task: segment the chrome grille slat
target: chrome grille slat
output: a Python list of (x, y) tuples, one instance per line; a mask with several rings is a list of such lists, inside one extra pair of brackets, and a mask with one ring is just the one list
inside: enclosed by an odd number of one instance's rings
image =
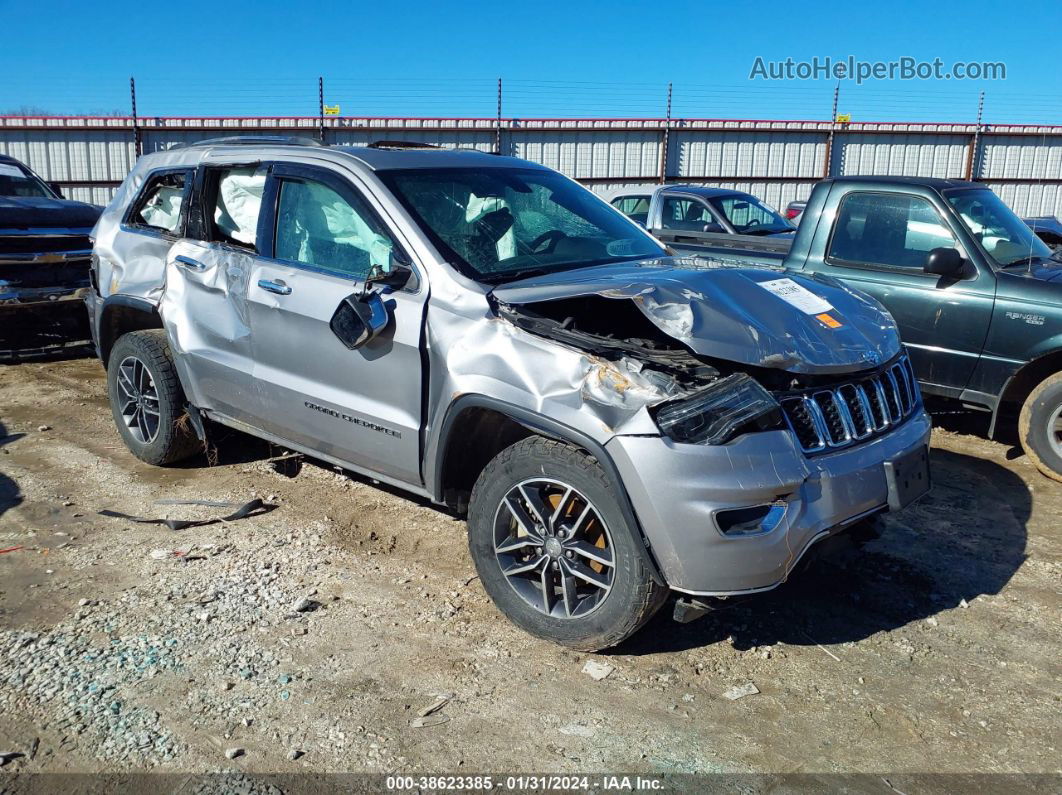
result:
[(778, 402), (803, 452), (810, 454), (844, 448), (882, 434), (911, 415), (920, 405), (919, 389), (907, 356), (872, 375), (831, 387), (781, 395)]

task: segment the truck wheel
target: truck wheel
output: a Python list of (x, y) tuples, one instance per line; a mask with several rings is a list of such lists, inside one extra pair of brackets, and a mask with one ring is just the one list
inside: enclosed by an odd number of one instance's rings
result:
[(1062, 481), (1062, 373), (1057, 373), (1043, 380), (1030, 394), (1023, 405), (1019, 417), (1019, 437), (1025, 453), (1044, 475), (1058, 481)]
[(483, 469), (472, 491), (468, 520), (470, 551), (482, 584), (499, 609), (513, 622), (531, 634), (578, 650), (593, 651), (613, 646), (634, 633), (661, 607), (669, 590), (654, 583), (637, 545), (641, 543), (638, 529), (628, 524), (607, 476), (592, 456), (565, 443), (531, 436), (503, 450)]
[(127, 333), (118, 339), (110, 354), (108, 366), (108, 390), (114, 421), (125, 444), (136, 457), (153, 465), (168, 465), (189, 457), (203, 448), (186, 416), (185, 399), (163, 329), (153, 329)]

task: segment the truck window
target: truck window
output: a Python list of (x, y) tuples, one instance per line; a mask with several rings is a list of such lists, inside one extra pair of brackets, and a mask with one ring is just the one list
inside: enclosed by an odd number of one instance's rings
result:
[(711, 199), (711, 204), (726, 217), (738, 233), (764, 235), (792, 231), (794, 227), (773, 210), (753, 197), (728, 196)]
[(707, 206), (703, 203), (696, 200), (673, 197), (665, 197), (662, 204), (662, 228), (689, 231), (704, 232), (706, 225), (715, 224), (715, 220)]
[(867, 264), (910, 269), (922, 269), (928, 252), (937, 247), (956, 247), (956, 240), (931, 203), (921, 197), (899, 194), (853, 192), (844, 197), (841, 203), (827, 253), (827, 260), (843, 263)]
[(54, 198), (50, 189), (34, 175), (26, 172), (16, 163), (0, 163), (0, 196)]
[(212, 240), (251, 249), (255, 248), (257, 226), (266, 178), (266, 168), (253, 166), (218, 170), (216, 177), (216, 191), (211, 216)]
[(1050, 249), (994, 192), (985, 188), (946, 192), (945, 196), (958, 214), (966, 227), (998, 265), (1005, 266), (1032, 257), (1049, 258), (1052, 254)]
[(646, 225), (650, 206), (651, 197), (647, 195), (639, 195), (637, 196), (623, 196), (615, 199), (610, 203), (624, 214), (633, 220), (644, 226)]
[(283, 179), (280, 184), (275, 245), (275, 256), (280, 259), (301, 263), (363, 280), (374, 264), (386, 271), (390, 269), (394, 243), (373, 217), (355, 197), (346, 198), (324, 184), (315, 181)]
[(153, 175), (145, 184), (140, 195), (132, 207), (127, 222), (136, 227), (155, 230), (168, 234), (178, 234), (182, 224), (182, 213), (188, 173), (184, 170)]

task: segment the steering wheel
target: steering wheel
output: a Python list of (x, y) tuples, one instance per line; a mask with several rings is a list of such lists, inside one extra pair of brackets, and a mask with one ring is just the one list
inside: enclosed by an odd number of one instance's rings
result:
[[(556, 246), (560, 241), (568, 236), (563, 231), (556, 229), (552, 229), (540, 235), (530, 242), (529, 248), (532, 253), (552, 253)], [(543, 244), (552, 239), (553, 243), (541, 251), (538, 250)]]

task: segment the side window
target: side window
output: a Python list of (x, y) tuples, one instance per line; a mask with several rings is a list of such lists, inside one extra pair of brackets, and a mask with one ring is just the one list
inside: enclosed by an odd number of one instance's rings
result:
[(937, 247), (956, 247), (956, 240), (931, 203), (921, 197), (899, 194), (867, 193), (851, 193), (842, 199), (827, 255), (827, 259), (845, 262), (862, 263), (920, 270), (924, 265), (928, 252)]
[(216, 187), (213, 209), (209, 216), (212, 240), (248, 248), (255, 249), (257, 227), (266, 179), (266, 168), (252, 166), (217, 170), (214, 179)]
[(390, 270), (395, 243), (361, 201), (352, 196), (346, 197), (324, 184), (310, 180), (284, 178), (280, 181), (275, 246), (275, 257), (349, 275), (359, 280), (364, 279), (372, 266), (376, 265), (386, 271)]
[(170, 234), (180, 234), (182, 227), (185, 191), (189, 176), (187, 170), (153, 175), (146, 184), (132, 207), (127, 222), (136, 227), (151, 229)]
[(719, 199), (716, 203), (722, 210), (734, 227), (740, 230), (751, 226), (772, 226), (777, 218), (765, 208), (742, 199), (729, 197)]
[(663, 200), (662, 211), (662, 227), (668, 229), (703, 232), (706, 225), (714, 223), (714, 219), (705, 204), (696, 200), (667, 197)]
[(646, 225), (649, 210), (650, 200), (650, 196), (624, 196), (614, 199), (610, 204), (628, 217), (644, 226)]

